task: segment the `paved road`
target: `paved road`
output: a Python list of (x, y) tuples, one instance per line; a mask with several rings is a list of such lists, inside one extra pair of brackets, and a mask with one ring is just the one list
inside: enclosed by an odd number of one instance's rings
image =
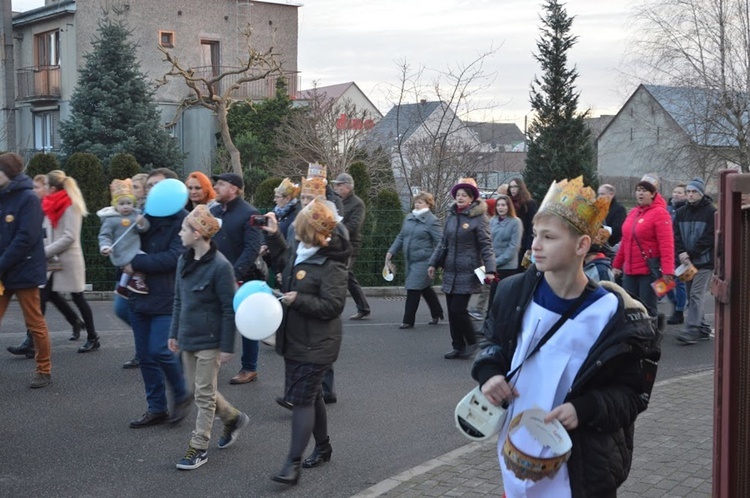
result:
[[(345, 340), (336, 366), (339, 403), (329, 406), (329, 423), (334, 452), (331, 464), (304, 471), (299, 486), (291, 489), (270, 481), (269, 476), (278, 469), (285, 456), (289, 439), (289, 413), (272, 402), (283, 388), (283, 361), (269, 348), (261, 346), (259, 381), (241, 387), (227, 384), (240, 365), (237, 359), (220, 373), (220, 389), (227, 398), (250, 415), (252, 423), (234, 447), (220, 451), (214, 447), (220, 427), (217, 423), (207, 465), (193, 472), (179, 472), (173, 464), (185, 452), (192, 423), (187, 419), (179, 426), (131, 430), (126, 423), (146, 410), (141, 378), (137, 371), (123, 371), (119, 365), (132, 355), (132, 333), (112, 315), (109, 302), (93, 302), (96, 322), (102, 337), (102, 350), (84, 356), (75, 352), (80, 343), (68, 342), (69, 328), (51, 306), (49, 316), (53, 349), (53, 386), (39, 390), (27, 389), (34, 363), (8, 355), (4, 348), (22, 340), (20, 312), (14, 302), (0, 330), (0, 436), (6, 456), (0, 475), (0, 496), (185, 496), (275, 496), (351, 496), (379, 482), (465, 446), (466, 442), (453, 427), (452, 412), (456, 402), (474, 385), (468, 375), (469, 361), (445, 361), (441, 355), (450, 348), (447, 325), (427, 326), (428, 314), (425, 305), (421, 306), (416, 329), (398, 330), (404, 303), (401, 298), (372, 298), (373, 318), (364, 322), (345, 322)], [(659, 381), (711, 367), (713, 341), (687, 348), (675, 346), (668, 330)], [(355, 312), (350, 301), (343, 316)]]

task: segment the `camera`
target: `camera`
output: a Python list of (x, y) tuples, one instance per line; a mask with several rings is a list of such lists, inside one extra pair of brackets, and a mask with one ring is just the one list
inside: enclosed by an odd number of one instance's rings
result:
[(250, 225), (256, 227), (260, 227), (267, 226), (268, 224), (268, 220), (265, 215), (252, 215), (250, 219)]

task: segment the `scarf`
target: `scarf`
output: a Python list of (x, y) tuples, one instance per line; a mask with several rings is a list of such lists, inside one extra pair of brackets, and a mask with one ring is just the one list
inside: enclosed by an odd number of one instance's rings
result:
[(52, 194), (45, 196), (42, 201), (42, 208), (45, 215), (50, 221), (52, 227), (56, 228), (60, 220), (66, 209), (72, 205), (72, 201), (65, 190), (60, 190)]
[(272, 209), (276, 215), (277, 219), (281, 219), (285, 216), (295, 208), (297, 204), (297, 198), (291, 200), (283, 207), (276, 206)]
[(412, 212), (415, 216), (418, 216), (427, 213), (429, 210), (429, 208), (425, 208), (421, 209), (413, 209)]
[(321, 248), (317, 246), (307, 246), (300, 242), (297, 248), (297, 253), (295, 261), (294, 265), (296, 265), (310, 258), (316, 254)]

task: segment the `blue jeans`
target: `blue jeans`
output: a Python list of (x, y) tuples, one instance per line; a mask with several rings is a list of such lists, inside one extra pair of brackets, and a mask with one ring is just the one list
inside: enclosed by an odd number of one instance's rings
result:
[(148, 410), (153, 413), (160, 413), (167, 412), (168, 408), (165, 385), (165, 380), (170, 384), (175, 402), (181, 402), (189, 395), (185, 383), (182, 366), (179, 357), (171, 352), (168, 348), (168, 341), (171, 323), (172, 315), (152, 315), (135, 312), (130, 310), (130, 320), (133, 330), (137, 355), (140, 361), (140, 369), (143, 379), (147, 398)]
[(674, 306), (674, 311), (684, 311), (686, 306), (687, 298), (687, 292), (685, 283), (678, 279), (676, 279), (676, 287), (668, 292), (667, 296), (670, 301)]
[(130, 312), (129, 307), (128, 300), (120, 296), (115, 293), (113, 299), (113, 310), (116, 316), (126, 324), (130, 327)]
[(241, 369), (256, 372), (257, 368), (259, 349), (259, 341), (247, 339), (243, 335), (242, 340), (242, 348), (243, 350), (241, 358)]

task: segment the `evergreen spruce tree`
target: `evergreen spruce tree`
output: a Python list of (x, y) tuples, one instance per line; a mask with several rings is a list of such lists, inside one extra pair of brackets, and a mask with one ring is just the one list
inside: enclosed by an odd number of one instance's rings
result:
[(524, 173), (524, 180), (534, 199), (541, 201), (552, 182), (566, 178), (573, 178), (583, 175), (585, 183), (595, 189), (597, 181), (593, 160), (593, 150), (590, 140), (590, 132), (583, 122), (587, 112), (580, 113), (577, 108), (579, 95), (574, 85), (578, 75), (577, 70), (568, 68), (567, 53), (577, 41), (577, 37), (570, 34), (573, 18), (569, 17), (559, 0), (547, 0), (543, 8), (546, 14), (542, 18), (541, 36), (537, 43), (538, 53), (534, 56), (540, 64), (543, 72), (541, 79), (535, 77), (531, 87), (530, 102), (535, 114), (527, 132), (529, 144)]
[(136, 59), (136, 44), (130, 41), (131, 34), (122, 22), (106, 18), (100, 21), (97, 34), (92, 41), (92, 51), (84, 55), (86, 62), (79, 72), (79, 80), (71, 99), (71, 114), (69, 119), (61, 123), (62, 150), (66, 154), (85, 152), (94, 154), (106, 164), (116, 153), (131, 153), (139, 164), (180, 170), (183, 156), (162, 125), (159, 112), (152, 99), (154, 90)]

